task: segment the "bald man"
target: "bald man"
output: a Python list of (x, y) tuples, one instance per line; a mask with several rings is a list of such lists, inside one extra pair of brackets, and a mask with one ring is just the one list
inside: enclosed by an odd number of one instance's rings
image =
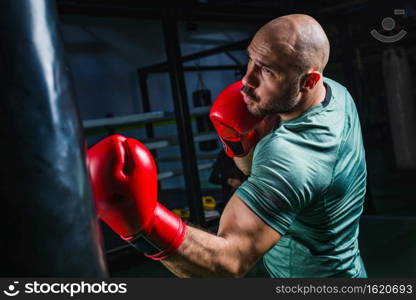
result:
[[(145, 254), (154, 259), (160, 259), (167, 268), (179, 277), (243, 277), (261, 258), (271, 277), (367, 277), (358, 246), (359, 218), (362, 212), (366, 183), (366, 165), (359, 120), (353, 100), (346, 89), (334, 81), (322, 76), (329, 57), (329, 42), (321, 26), (311, 17), (304, 15), (290, 15), (275, 19), (264, 26), (256, 33), (248, 48), (249, 63), (243, 81), (242, 95), (249, 112), (258, 117), (277, 121), (246, 157), (235, 158), (236, 165), (250, 177), (236, 191), (227, 204), (220, 220), (218, 233), (214, 235), (183, 223), (169, 214), (155, 202), (156, 194), (148, 191), (154, 189), (156, 180), (150, 182), (148, 177), (156, 177), (156, 172), (147, 153), (138, 142), (119, 136), (89, 151), (89, 162), (93, 181), (101, 189), (93, 188), (108, 195), (108, 182), (115, 181), (109, 175), (93, 170), (112, 170), (106, 167), (112, 160), (103, 158), (106, 154), (101, 148), (113, 155), (126, 152), (127, 158), (138, 166), (127, 168), (141, 180), (134, 182), (134, 177), (125, 175), (113, 185), (120, 190), (122, 186), (129, 200), (133, 194), (134, 203), (116, 203), (114, 214), (109, 215), (109, 219), (128, 241), (141, 230), (145, 233), (139, 236), (138, 241), (146, 241), (148, 247), (154, 243), (164, 246), (159, 254)], [(142, 167), (149, 170), (149, 176), (143, 176)], [(139, 188), (142, 180), (146, 182), (145, 188)], [(115, 202), (103, 201), (104, 206)], [(127, 213), (123, 208), (133, 206)], [(132, 212), (136, 210), (140, 212), (137, 217)], [(100, 201), (104, 196), (95, 196)], [(108, 212), (102, 211), (101, 218)], [(120, 162), (125, 156), (119, 155)], [(115, 144), (119, 152), (114, 152)]]

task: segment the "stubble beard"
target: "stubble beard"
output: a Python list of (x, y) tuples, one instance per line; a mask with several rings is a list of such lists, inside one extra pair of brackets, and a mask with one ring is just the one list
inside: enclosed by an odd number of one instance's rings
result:
[(247, 105), (247, 109), (248, 109), (250, 113), (257, 117), (263, 118), (268, 115), (285, 114), (293, 112), (296, 108), (300, 101), (298, 100), (297, 96), (299, 92), (297, 84), (291, 84), (287, 89), (282, 95), (274, 99), (270, 99), (267, 103), (263, 104), (261, 103), (262, 101), (258, 98), (254, 98), (253, 101), (255, 103)]

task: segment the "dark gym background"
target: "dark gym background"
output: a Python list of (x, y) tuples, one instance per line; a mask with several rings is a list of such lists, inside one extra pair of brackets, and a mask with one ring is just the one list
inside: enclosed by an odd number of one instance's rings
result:
[[(189, 210), (191, 222), (215, 232), (220, 214), (215, 211), (204, 211), (201, 196), (211, 196), (221, 203), (221, 187), (209, 181), (213, 163), (221, 147), (206, 121), (210, 103), (225, 86), (241, 78), (244, 73), (247, 59), (245, 50), (251, 37), (267, 21), (285, 14), (304, 13), (313, 16), (321, 23), (329, 38), (331, 46), (331, 55), (324, 75), (336, 80), (347, 87), (354, 98), (360, 115), (368, 166), (368, 182), (366, 203), (360, 229), (360, 247), (369, 277), (416, 277), (416, 271), (416, 107), (416, 75), (416, 11), (412, 1), (380, 1), (358, 0), (340, 1), (318, 0), (253, 1), (247, 0), (203, 0), (187, 1), (180, 7), (141, 7), (140, 1), (112, 0), (57, 0), (58, 15), (67, 59), (71, 70), (76, 102), (79, 108), (88, 145), (92, 145), (104, 137), (117, 132), (144, 141), (156, 157), (159, 173), (160, 199), (168, 208)], [(159, 263), (150, 261), (118, 238), (105, 224), (101, 224), (104, 233), (105, 251), (110, 277), (172, 277)], [(405, 30), (405, 36), (395, 42), (387, 43), (373, 38), (372, 29), (389, 38)], [(265, 275), (259, 264), (248, 276), (259, 277)]]

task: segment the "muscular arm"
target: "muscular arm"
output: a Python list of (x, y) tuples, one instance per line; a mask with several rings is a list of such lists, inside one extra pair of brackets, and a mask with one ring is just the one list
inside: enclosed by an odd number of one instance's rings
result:
[(260, 218), (251, 211), (237, 195), (233, 195), (226, 207), (221, 218), (218, 233), (217, 235), (212, 234), (190, 226), (187, 227), (187, 231), (184, 242), (176, 252), (162, 262), (171, 272), (180, 277), (240, 277), (247, 273), (256, 262), (274, 245), (279, 241), (281, 235), (263, 222)]

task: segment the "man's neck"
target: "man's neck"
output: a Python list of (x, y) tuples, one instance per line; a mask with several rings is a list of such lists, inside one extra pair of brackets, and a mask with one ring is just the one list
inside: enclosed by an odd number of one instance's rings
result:
[(310, 93), (308, 93), (307, 97), (303, 99), (298, 103), (300, 104), (296, 109), (296, 110), (290, 113), (284, 114), (280, 114), (281, 119), (285, 121), (293, 119), (299, 116), (312, 107), (324, 101), (326, 93), (326, 89), (324, 85), (322, 78)]

